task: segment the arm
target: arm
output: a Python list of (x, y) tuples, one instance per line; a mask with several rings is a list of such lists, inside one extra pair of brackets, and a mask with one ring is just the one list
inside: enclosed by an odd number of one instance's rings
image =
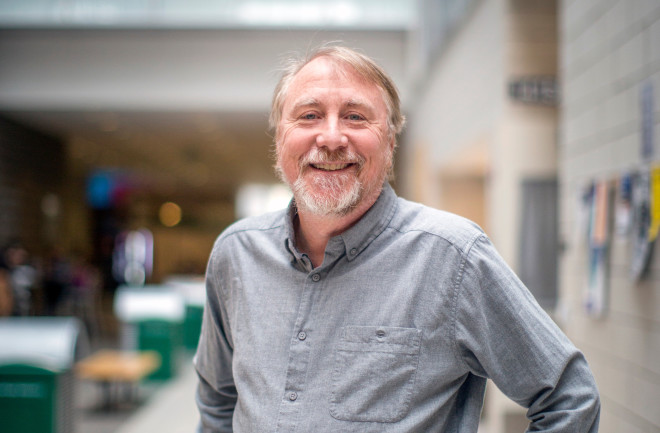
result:
[(196, 395), (196, 401), (200, 414), (200, 420), (199, 433), (211, 433), (232, 432), (232, 419), (237, 399), (237, 394), (233, 378), (232, 362), (233, 356), (233, 345), (225, 309), (221, 299), (221, 288), (213, 254), (212, 254), (206, 275), (207, 297), (203, 319), (201, 335), (194, 363), (199, 379)]
[(236, 393), (233, 384), (222, 387), (218, 389), (213, 387), (199, 374), (199, 382), (196, 394), (196, 401), (200, 414), (200, 423), (198, 429), (198, 433), (211, 433), (232, 432), (232, 418), (236, 400)]
[(595, 382), (584, 357), (539, 306), (526, 288), (505, 263), (484, 235), (476, 240), (467, 253), (456, 288), (456, 352), (473, 374), (490, 378), (510, 398), (528, 409), (527, 416), (530, 421), (529, 431), (552, 433), (581, 432), (595, 433), (598, 429), (600, 402)]

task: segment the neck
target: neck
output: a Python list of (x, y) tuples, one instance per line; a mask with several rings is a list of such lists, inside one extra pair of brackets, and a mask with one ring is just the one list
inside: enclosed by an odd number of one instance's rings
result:
[(375, 202), (379, 194), (370, 200), (365, 200), (348, 214), (343, 216), (334, 216), (336, 215), (325, 216), (313, 214), (302, 209), (299, 210), (297, 221), (295, 225), (296, 237), (296, 247), (302, 252), (308, 255), (314, 267), (320, 266), (323, 261), (327, 244), (330, 239), (344, 232), (357, 223)]

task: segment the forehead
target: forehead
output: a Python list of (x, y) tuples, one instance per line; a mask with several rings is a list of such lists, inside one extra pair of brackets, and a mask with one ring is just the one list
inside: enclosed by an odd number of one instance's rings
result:
[[(338, 94), (344, 90), (348, 90), (352, 92), (358, 92), (372, 96), (381, 95), (381, 90), (376, 84), (367, 80), (361, 75), (350, 65), (324, 57), (320, 57), (311, 61), (300, 70), (292, 79), (289, 88), (285, 103), (291, 102), (308, 93), (318, 91), (324, 92), (333, 91)], [(372, 98), (374, 103), (383, 102), (382, 97)]]
[(355, 69), (350, 65), (341, 61), (327, 57), (321, 56), (312, 60), (300, 69), (297, 74), (295, 74), (294, 80), (303, 80), (316, 77), (319, 78), (323, 77), (337, 79), (345, 79), (359, 81), (361, 78)]

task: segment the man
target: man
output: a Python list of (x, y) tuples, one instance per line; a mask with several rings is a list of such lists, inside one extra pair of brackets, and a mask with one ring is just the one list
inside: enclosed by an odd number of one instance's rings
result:
[(203, 328), (195, 363), (200, 380), (197, 396), (202, 432), (362, 432), (476, 432), (487, 378), (491, 378), (505, 394), (528, 409), (531, 431), (574, 433), (597, 432), (600, 405), (596, 387), (584, 357), (558, 329), (496, 252), (483, 231), (465, 219), (398, 198), (387, 183), (397, 136), (404, 122), (395, 85), (374, 61), (345, 47), (325, 47), (289, 67), (276, 88), (271, 115), (279, 174), (295, 194), (288, 210), (236, 222), (218, 238), (210, 258), (207, 273), (207, 300)]

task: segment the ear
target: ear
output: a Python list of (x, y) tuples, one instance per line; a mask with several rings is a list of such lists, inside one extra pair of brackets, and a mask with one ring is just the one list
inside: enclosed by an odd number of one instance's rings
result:
[(390, 133), (389, 142), (389, 148), (391, 153), (393, 154), (396, 146), (396, 134)]

